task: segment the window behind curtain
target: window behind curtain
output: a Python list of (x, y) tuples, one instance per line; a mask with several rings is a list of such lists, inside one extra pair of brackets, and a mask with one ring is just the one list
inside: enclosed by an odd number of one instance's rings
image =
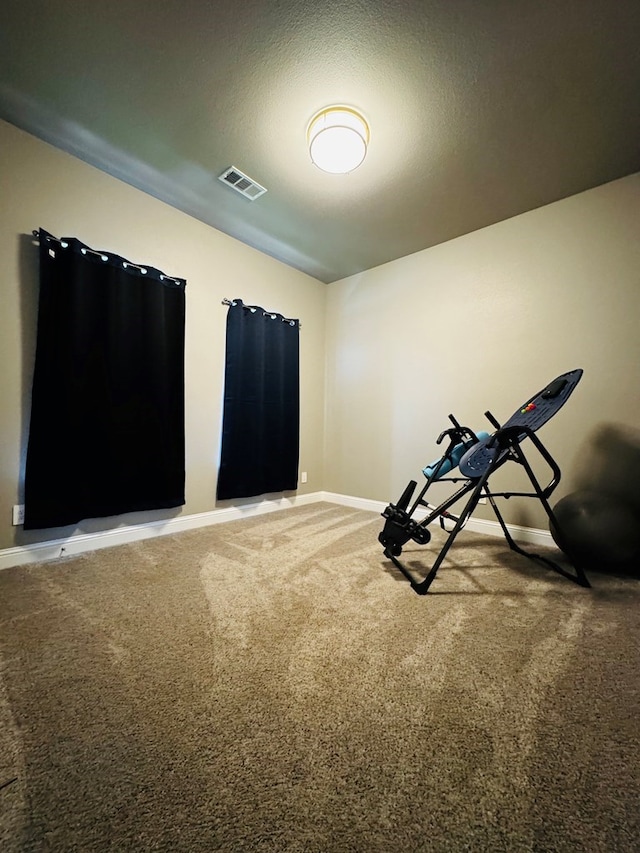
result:
[(169, 278), (151, 267), (138, 267), (111, 253), (95, 252), (73, 237), (60, 241), (40, 230), (40, 289), (37, 340), (30, 427), (25, 476), (25, 529), (65, 526), (87, 518), (184, 505), (185, 461), (184, 416), (184, 361), (185, 281)]
[(225, 378), (222, 441), (217, 496), (219, 500), (253, 496), (297, 489), (299, 455), (299, 322), (254, 306), (246, 306), (237, 298), (229, 307), (227, 319)]

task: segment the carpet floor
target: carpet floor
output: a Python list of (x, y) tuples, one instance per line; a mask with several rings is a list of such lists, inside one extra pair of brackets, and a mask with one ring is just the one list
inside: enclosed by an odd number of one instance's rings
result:
[[(414, 851), (637, 851), (640, 847), (640, 750), (638, 650), (640, 641), (640, 581), (594, 572), (587, 590), (510, 551), (504, 541), (463, 531), (427, 597), (418, 596), (383, 555), (377, 539), (383, 520), (375, 513), (319, 503), (0, 573), (0, 848), (4, 851), (208, 851), (290, 853), (400, 853)], [(428, 546), (405, 549), (409, 562), (432, 560), (442, 533)]]

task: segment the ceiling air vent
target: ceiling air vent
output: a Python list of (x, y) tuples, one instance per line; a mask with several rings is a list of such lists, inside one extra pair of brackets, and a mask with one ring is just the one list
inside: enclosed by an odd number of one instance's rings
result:
[(219, 180), (232, 188), (250, 200), (254, 200), (268, 191), (265, 188), (233, 166), (226, 170), (219, 176)]

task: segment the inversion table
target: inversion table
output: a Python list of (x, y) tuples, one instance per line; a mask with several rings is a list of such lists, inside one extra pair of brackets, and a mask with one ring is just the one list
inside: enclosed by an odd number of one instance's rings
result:
[[(411, 480), (396, 504), (390, 503), (382, 514), (386, 521), (379, 538), (385, 554), (409, 581), (417, 594), (426, 594), (449, 550), (481, 498), (486, 498), (497, 518), (510, 548), (518, 553), (541, 562), (562, 575), (585, 587), (591, 586), (584, 571), (574, 560), (573, 571), (566, 569), (547, 557), (526, 551), (517, 544), (510, 533), (496, 502), (496, 498), (534, 498), (540, 501), (550, 521), (557, 542), (563, 551), (562, 534), (548, 499), (559, 483), (561, 476), (559, 467), (535, 432), (558, 412), (570, 396), (583, 374), (582, 369), (576, 369), (559, 376), (521, 406), (502, 427), (488, 410), (484, 415), (496, 430), (490, 435), (486, 432), (476, 433), (463, 426), (450, 414), (449, 419), (453, 426), (442, 433), (437, 440), (438, 445), (447, 437), (449, 444), (443, 456), (423, 469), (427, 482), (411, 503), (418, 482)], [(445, 520), (454, 525), (426, 577), (419, 579), (400, 559), (404, 545), (411, 540), (423, 546), (432, 539), (428, 527), (436, 518), (446, 532)], [(493, 492), (488, 481), (492, 474), (508, 462), (515, 462), (524, 469), (534, 491), (528, 492)], [(551, 471), (548, 486), (541, 486), (522, 448), (525, 439), (529, 440)], [(455, 492), (436, 506), (424, 499), (435, 482), (449, 482), (459, 484)], [(452, 514), (449, 510), (464, 497), (468, 498), (459, 515)], [(420, 521), (413, 517), (426, 509), (428, 513)], [(445, 477), (457, 467), (461, 476)]]

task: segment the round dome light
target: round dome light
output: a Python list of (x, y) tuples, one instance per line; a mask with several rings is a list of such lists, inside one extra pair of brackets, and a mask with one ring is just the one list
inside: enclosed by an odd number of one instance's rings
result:
[(353, 171), (362, 163), (366, 155), (369, 138), (369, 127), (363, 116), (350, 107), (340, 106), (332, 106), (323, 109), (316, 113), (309, 123), (307, 134), (310, 155), (313, 163), (324, 171), (335, 174), (343, 174)]

